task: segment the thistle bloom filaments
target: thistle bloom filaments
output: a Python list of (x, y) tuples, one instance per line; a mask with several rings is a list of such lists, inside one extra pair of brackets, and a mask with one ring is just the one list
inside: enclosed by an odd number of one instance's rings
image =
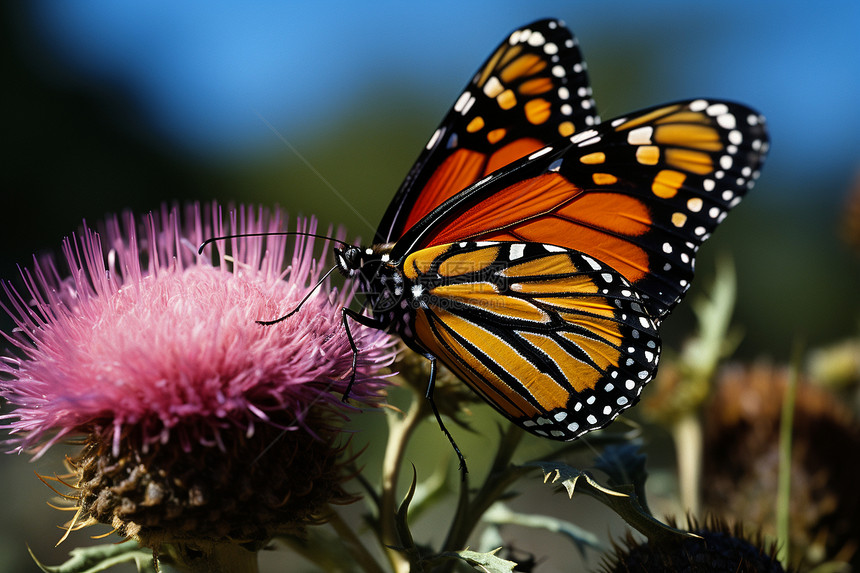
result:
[[(661, 571), (670, 571), (682, 573), (782, 573), (786, 571), (775, 557), (775, 545), (763, 542), (760, 535), (746, 536), (740, 526), (732, 528), (719, 519), (711, 518), (701, 527), (694, 519), (689, 518), (691, 530), (696, 536), (672, 536), (653, 540), (639, 541), (629, 534), (622, 543), (614, 543), (614, 553), (604, 557), (603, 573), (647, 573)], [(675, 520), (669, 520), (673, 527)]]
[[(350, 377), (353, 354), (341, 322), (341, 307), (348, 304), (354, 292), (323, 286), (293, 317), (273, 327), (258, 326), (255, 320), (275, 318), (294, 308), (318, 278), (324, 262), (314, 258), (314, 239), (299, 236), (288, 268), (283, 268), (288, 239), (280, 237), (234, 239), (210, 245), (201, 257), (195, 250), (204, 239), (225, 234), (284, 231), (284, 213), (239, 208), (225, 225), (218, 205), (206, 210), (189, 206), (181, 222), (179, 210), (165, 208), (138, 221), (130, 215), (108, 220), (101, 236), (90, 229), (64, 242), (63, 252), (71, 273), (65, 277), (53, 259), (43, 259), (23, 273), (26, 292), (5, 284), (5, 309), (18, 326), (7, 338), (18, 350), (0, 363), (0, 391), (14, 409), (5, 422), (19, 451), (34, 451), (37, 457), (62, 438), (85, 436), (83, 452), (73, 461), (79, 522), (104, 522), (152, 547), (178, 540), (233, 539), (263, 544), (274, 535), (318, 520), (326, 504), (351, 499), (340, 486), (346, 475), (342, 423), (350, 407), (340, 402)], [(385, 333), (353, 326), (353, 335), (360, 352), (351, 398), (367, 405), (379, 401), (382, 385), (378, 370), (393, 361), (392, 345)], [(315, 221), (301, 223), (298, 230), (314, 232)]]

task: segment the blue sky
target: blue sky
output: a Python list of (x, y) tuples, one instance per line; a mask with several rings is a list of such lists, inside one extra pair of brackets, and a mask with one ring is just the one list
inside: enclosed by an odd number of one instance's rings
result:
[(179, 149), (201, 156), (235, 153), (274, 141), (261, 116), (287, 135), (336, 130), (345, 112), (354, 113), (356, 97), (384, 96), (396, 84), (439, 104), (439, 119), (474, 70), (509, 30), (542, 16), (560, 16), (580, 38), (593, 79), (623, 70), (601, 70), (593, 63), (609, 56), (635, 59), (642, 52), (660, 57), (645, 70), (631, 70), (638, 80), (624, 94), (595, 93), (604, 118), (666, 101), (702, 95), (736, 99), (759, 109), (769, 118), (774, 144), (769, 169), (783, 169), (786, 175), (805, 167), (843, 171), (846, 182), (860, 166), (860, 4), (852, 0), (813, 3), (728, 0), (716, 3), (665, 0), (653, 2), (486, 1), (468, 3), (442, 0), (421, 4), (389, 1), (370, 4), (338, 1), (308, 3), (267, 1), (251, 3), (159, 0), (135, 3), (110, 0), (78, 0), (74, 2), (37, 2), (34, 11), (43, 58), (52, 74), (73, 82), (114, 81), (129, 87), (154, 130)]

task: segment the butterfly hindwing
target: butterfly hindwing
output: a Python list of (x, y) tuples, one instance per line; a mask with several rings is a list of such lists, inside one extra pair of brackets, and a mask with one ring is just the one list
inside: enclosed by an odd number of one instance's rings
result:
[(548, 243), (583, 252), (618, 271), (634, 285), (654, 319), (663, 317), (676, 305), (691, 282), (696, 250), (754, 183), (768, 146), (764, 118), (740, 104), (699, 99), (656, 107), (608, 122), (556, 142), (490, 175), (448, 201), (414, 226), (394, 248), (393, 258), (409, 250), (462, 241), (504, 240)]
[(506, 417), (536, 434), (566, 441), (603, 426), (637, 401), (642, 388), (655, 374), (660, 348), (656, 328), (629, 282), (614, 270), (582, 253), (552, 245), (533, 243), (469, 243), (440, 245), (414, 252), (404, 262), (405, 289), (415, 297), (414, 341), (445, 364)]
[(584, 64), (576, 41), (561, 21), (548, 19), (535, 22), (513, 32), (501, 43), (473, 77), (433, 135), (393, 199), (378, 228), (376, 242), (380, 244), (393, 242), (424, 216), (453, 195), (495, 170), (562, 137), (566, 137), (599, 123)]

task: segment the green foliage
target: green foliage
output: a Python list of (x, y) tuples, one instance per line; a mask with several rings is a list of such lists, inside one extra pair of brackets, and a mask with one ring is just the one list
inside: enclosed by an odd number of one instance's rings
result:
[(506, 504), (499, 502), (490, 507), (483, 517), (483, 522), (497, 526), (509, 524), (544, 530), (548, 532), (563, 535), (573, 543), (584, 558), (586, 547), (599, 551), (605, 551), (606, 547), (601, 543), (596, 535), (570, 521), (543, 514), (529, 514), (513, 511)]
[(517, 564), (515, 562), (502, 559), (495, 555), (501, 548), (485, 553), (479, 553), (467, 549), (453, 553), (476, 570), (485, 573), (512, 573)]
[(560, 483), (571, 498), (576, 493), (583, 493), (597, 500), (611, 509), (635, 529), (650, 539), (658, 539), (665, 536), (680, 535), (686, 536), (690, 534), (665, 524), (654, 518), (650, 513), (639, 501), (635, 488), (632, 484), (617, 487), (613, 489), (601, 485), (586, 471), (578, 470), (562, 463), (556, 462), (532, 462), (532, 466), (540, 468), (544, 475), (544, 482), (554, 483)]
[(89, 547), (76, 548), (69, 551), (70, 559), (62, 564), (54, 567), (43, 565), (29, 549), (31, 556), (39, 568), (46, 573), (95, 573), (107, 570), (117, 565), (125, 563), (135, 563), (138, 573), (158, 573), (159, 570), (154, 560), (152, 551), (140, 548), (136, 543), (108, 544)]

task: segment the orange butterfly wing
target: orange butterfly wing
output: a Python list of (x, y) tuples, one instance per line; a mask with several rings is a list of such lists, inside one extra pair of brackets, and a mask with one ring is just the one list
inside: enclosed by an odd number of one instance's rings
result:
[(448, 199), (490, 173), (559, 139), (599, 123), (581, 54), (574, 38), (559, 20), (542, 20), (515, 31), (500, 45), (480, 68), (432, 136), (392, 201), (379, 226), (375, 243), (380, 244), (395, 242), (412, 226)]
[(414, 333), (422, 348), (431, 353), (504, 415), (532, 433), (561, 440), (569, 440), (606, 425), (622, 411), (636, 403), (643, 387), (655, 375), (661, 347), (655, 326), (632, 286), (615, 271), (576, 251), (535, 243), (486, 242), (442, 245), (416, 251), (404, 261), (404, 275), (411, 284), (420, 285), (423, 294), (414, 318)]
[(638, 288), (655, 319), (667, 315), (690, 285), (696, 250), (754, 183), (768, 146), (763, 117), (740, 104), (694, 100), (649, 109), (579, 133), (555, 146), (543, 148), (482, 180), (444, 204), (419, 223), (397, 244), (391, 257), (400, 256), (401, 252), (461, 241), (517, 241), (553, 244), (585, 253), (612, 267)]

